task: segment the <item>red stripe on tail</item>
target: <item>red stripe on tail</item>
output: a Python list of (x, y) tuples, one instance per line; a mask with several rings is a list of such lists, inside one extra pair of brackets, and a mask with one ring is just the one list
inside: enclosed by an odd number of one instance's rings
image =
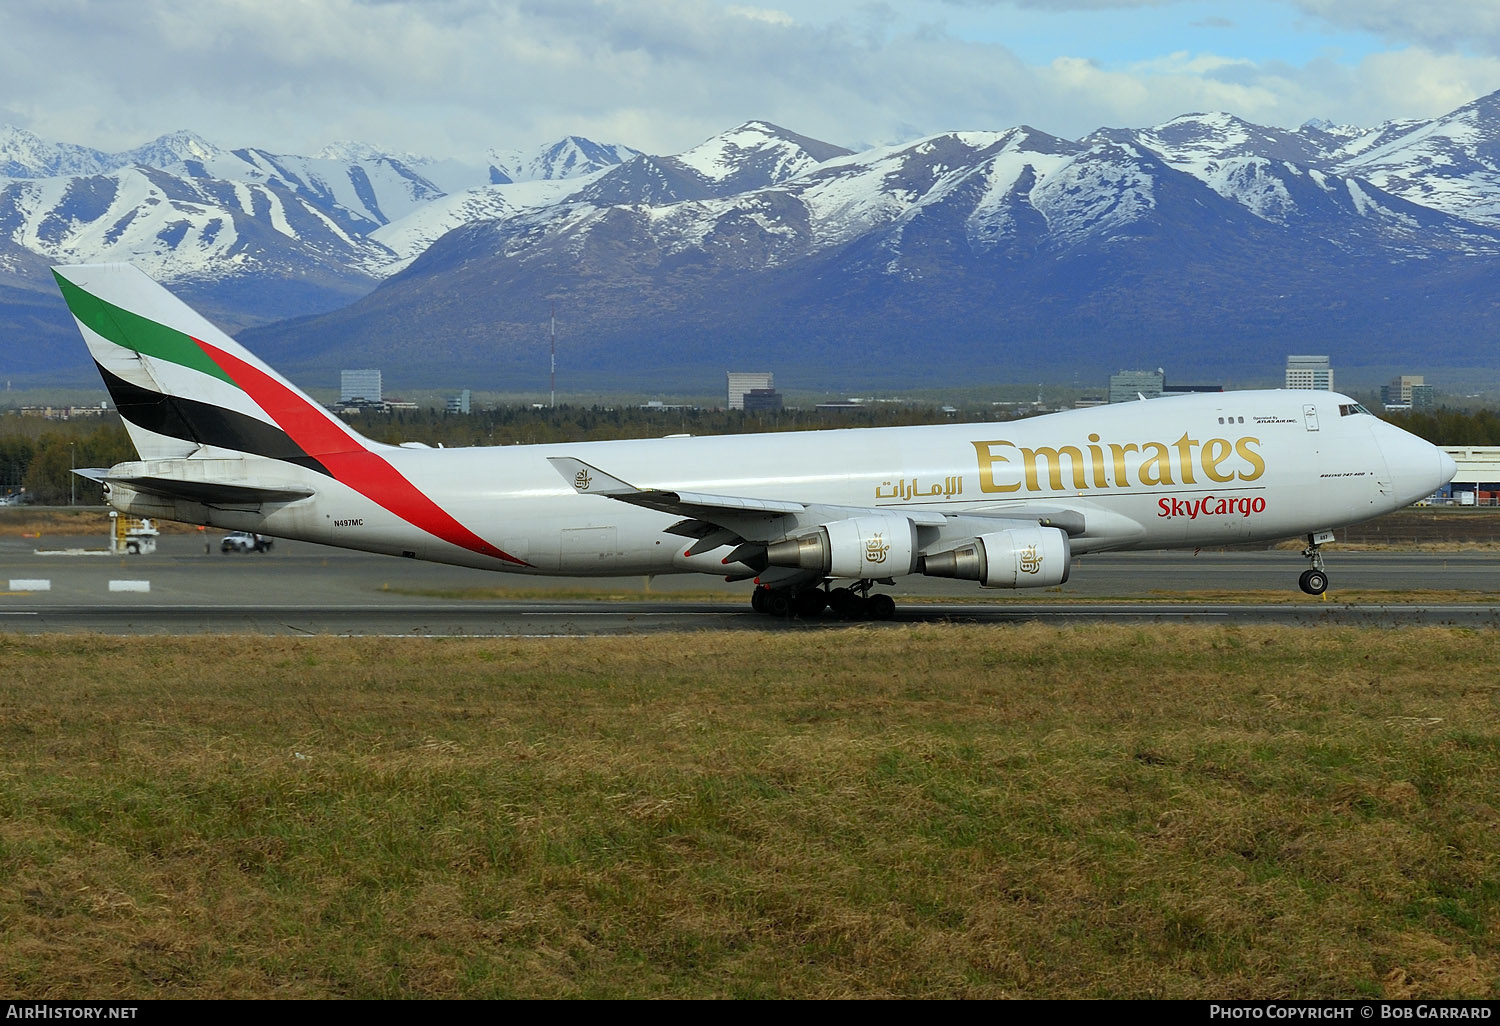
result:
[(522, 566), (531, 565), (479, 537), (407, 480), (384, 459), (364, 447), (355, 436), (276, 379), (248, 363), (196, 338), (197, 345), (286, 432), (303, 451), (317, 460), (337, 479), (402, 519), (436, 537), (466, 549)]

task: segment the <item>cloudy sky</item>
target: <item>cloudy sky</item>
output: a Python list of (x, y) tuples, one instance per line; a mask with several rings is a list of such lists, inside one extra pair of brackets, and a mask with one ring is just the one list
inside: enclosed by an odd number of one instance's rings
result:
[(0, 119), (50, 139), (121, 151), (178, 128), (192, 129), (216, 143), (306, 154), (333, 140), (356, 139), (414, 153), (479, 159), (487, 149), (537, 145), (573, 133), (661, 153), (673, 153), (753, 117), (850, 147), (893, 142), (947, 129), (1000, 129), (1023, 123), (1071, 138), (1101, 126), (1143, 127), (1189, 111), (1228, 110), (1260, 123), (1291, 128), (1313, 117), (1360, 125), (1443, 113), (1500, 87), (1500, 0), (674, 0), (50, 0), (0, 5)]

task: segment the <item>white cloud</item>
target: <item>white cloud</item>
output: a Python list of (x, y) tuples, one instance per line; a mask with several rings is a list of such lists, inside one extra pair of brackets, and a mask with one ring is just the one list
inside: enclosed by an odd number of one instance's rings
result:
[(796, 24), (796, 19), (787, 12), (769, 9), (732, 5), (726, 8), (726, 12), (732, 15), (748, 19), (779, 25), (790, 26)]
[(1438, 53), (1475, 53), (1500, 57), (1500, 4), (1492, 0), (1442, 0), (1438, 2), (1413, 2), (1409, 0), (1292, 0), (1297, 7), (1334, 25), (1373, 33), (1395, 43), (1415, 45)]
[[(1105, 68), (1078, 52), (1028, 64), (1003, 43), (954, 38), (939, 20), (897, 19), (889, 5), (854, 0), (813, 8), (804, 0), (721, 4), (692, 0), (427, 0), (421, 3), (335, 0), (53, 0), (45, 4), (0, 4), (0, 38), (7, 40), (7, 59), (0, 63), (0, 114), (52, 139), (121, 150), (176, 127), (191, 128), (220, 144), (309, 153), (331, 139), (354, 138), (406, 151), (476, 157), (488, 148), (542, 143), (571, 132), (663, 153), (675, 152), (747, 119), (764, 118), (844, 146), (890, 142), (951, 128), (1003, 128), (1022, 123), (1073, 138), (1102, 125), (1145, 126), (1191, 111), (1228, 109), (1250, 120), (1289, 127), (1313, 116), (1360, 124), (1442, 113), (1500, 85), (1500, 58), (1414, 44), (1456, 31), (1456, 20), (1386, 0), (1295, 0), (1304, 12), (1324, 22), (1405, 36), (1408, 46), (1351, 63), (1327, 57), (1296, 65), (1172, 47)], [(1048, 0), (1048, 8), (1171, 7), (1174, 0)], [(1500, 3), (1434, 5), (1477, 14), (1481, 37), (1500, 16)], [(1012, 0), (992, 8), (1042, 7), (1041, 0)]]
[(1177, 51), (1167, 55), (1133, 63), (1129, 68), (1133, 72), (1144, 74), (1168, 74), (1202, 76), (1223, 72), (1227, 69), (1254, 69), (1256, 63), (1246, 58), (1227, 57), (1213, 54), (1193, 53), (1186, 51)]

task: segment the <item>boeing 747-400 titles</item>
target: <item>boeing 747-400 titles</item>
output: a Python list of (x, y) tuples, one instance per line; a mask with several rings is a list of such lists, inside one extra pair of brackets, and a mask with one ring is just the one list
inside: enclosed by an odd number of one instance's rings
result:
[(1336, 528), (1397, 509), (1433, 493), (1455, 475), (1455, 463), (1437, 447), (1380, 420), (1347, 396), (1325, 391), (1264, 390), (1188, 395), (1065, 412), (1011, 422), (447, 449), (390, 446), (366, 439), (133, 266), (116, 264), (57, 267), (56, 279), (141, 459), (92, 472), (120, 512), (523, 575), (604, 576), (703, 573), (753, 581), (752, 606), (770, 614), (889, 618), (895, 603), (872, 586), (916, 574), (969, 580), (990, 588), (1046, 587), (1067, 581), (1073, 555), (1111, 550), (1176, 548), (1306, 537), (1303, 591), (1320, 595), (1328, 582), (1320, 549)]

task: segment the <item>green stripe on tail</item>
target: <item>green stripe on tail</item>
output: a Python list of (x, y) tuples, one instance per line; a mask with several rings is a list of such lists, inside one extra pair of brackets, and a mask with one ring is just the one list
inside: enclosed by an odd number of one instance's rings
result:
[(189, 335), (102, 300), (68, 281), (54, 270), (54, 274), (70, 311), (83, 324), (109, 341), (138, 353), (202, 372), (237, 387), (237, 383), (209, 357)]

